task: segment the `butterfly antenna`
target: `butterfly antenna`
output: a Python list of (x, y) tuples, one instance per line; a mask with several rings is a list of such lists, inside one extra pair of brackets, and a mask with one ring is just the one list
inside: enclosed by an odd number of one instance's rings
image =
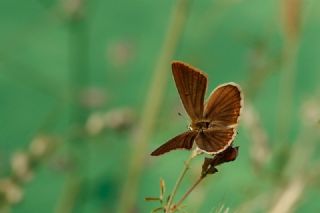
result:
[(179, 116), (183, 117), (186, 122), (187, 127), (189, 127), (190, 123), (190, 119), (189, 119), (183, 114), (179, 112), (178, 113)]

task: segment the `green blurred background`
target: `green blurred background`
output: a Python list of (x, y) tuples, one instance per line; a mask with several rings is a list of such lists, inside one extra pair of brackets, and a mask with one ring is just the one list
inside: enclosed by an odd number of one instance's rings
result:
[[(240, 146), (240, 152), (237, 160), (219, 167), (219, 172), (203, 181), (184, 203), (186, 212), (319, 212), (320, 174), (319, 124), (320, 114), (319, 88), (320, 70), (320, 2), (315, 0), (269, 0), (166, 0), (162, 1), (42, 0), (23, 1), (9, 0), (0, 0), (0, 192), (0, 212), (149, 212), (158, 207), (159, 203), (143, 201), (145, 197), (159, 195), (159, 178), (165, 179), (168, 196), (188, 155), (188, 151), (175, 151), (159, 157), (152, 157), (148, 154), (165, 141), (186, 129), (188, 121), (177, 113), (186, 114), (181, 104), (171, 75), (170, 64), (171, 60), (181, 60), (191, 64), (208, 73), (209, 81), (207, 94), (219, 84), (230, 81), (238, 82), (245, 91), (245, 107), (235, 145)], [(200, 174), (203, 155), (194, 160), (190, 169), (177, 194), (178, 199)]]

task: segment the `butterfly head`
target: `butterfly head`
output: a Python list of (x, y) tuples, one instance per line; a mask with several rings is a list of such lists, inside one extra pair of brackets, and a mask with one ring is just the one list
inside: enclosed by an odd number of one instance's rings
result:
[(198, 131), (209, 128), (210, 122), (211, 121), (194, 121), (189, 125), (189, 129), (192, 130)]

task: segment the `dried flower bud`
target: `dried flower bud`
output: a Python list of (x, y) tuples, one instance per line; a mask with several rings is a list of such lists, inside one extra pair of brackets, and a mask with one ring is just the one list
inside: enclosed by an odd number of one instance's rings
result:
[(79, 18), (83, 16), (83, 11), (84, 1), (82, 0), (66, 0), (68, 1), (63, 1), (63, 9), (64, 9), (66, 14), (71, 17), (75, 18)]
[(105, 113), (97, 113), (97, 112), (92, 114), (87, 121), (86, 125), (86, 129), (88, 133), (92, 135), (96, 135), (100, 133), (105, 129), (109, 129), (120, 130), (127, 128), (133, 123), (134, 117), (132, 110), (127, 108), (121, 108), (117, 109), (111, 110)]
[(239, 147), (235, 147), (229, 146), (226, 150), (218, 154), (217, 154), (212, 158), (205, 158), (204, 162), (202, 166), (202, 176), (206, 176), (208, 174), (212, 174), (218, 172), (218, 171), (215, 167), (221, 164), (228, 162), (233, 161), (237, 158), (238, 152)]
[(117, 41), (108, 44), (107, 53), (107, 58), (108, 62), (114, 66), (116, 68), (121, 68), (128, 64), (133, 57), (134, 55), (134, 48), (135, 50), (133, 43), (128, 40), (124, 39)]
[(42, 158), (52, 151), (53, 147), (53, 143), (54, 141), (52, 137), (45, 135), (37, 135), (32, 141), (29, 147), (30, 153), (32, 157), (37, 158)]
[(0, 193), (3, 194), (3, 195), (7, 202), (11, 204), (15, 204), (21, 201), (23, 197), (23, 193), (21, 188), (15, 183), (10, 179), (2, 179), (4, 180), (0, 180)]
[(91, 135), (96, 135), (103, 131), (104, 127), (104, 123), (103, 116), (99, 113), (94, 113), (90, 115), (88, 120), (87, 120), (85, 128), (86, 128), (87, 132)]
[(80, 97), (80, 101), (83, 107), (90, 109), (94, 108), (98, 108), (102, 106), (106, 103), (107, 97), (105, 92), (102, 88), (96, 87), (88, 87), (90, 88), (86, 88), (82, 91), (81, 92)]
[(133, 123), (134, 119), (134, 115), (132, 110), (128, 108), (122, 108), (118, 109), (112, 110), (106, 113), (105, 112), (104, 119), (105, 127), (107, 128), (120, 130), (128, 127)]
[(215, 167), (211, 165), (211, 163), (213, 159), (211, 158), (205, 158), (204, 162), (202, 166), (202, 174), (213, 174), (217, 172), (219, 171), (215, 168)]
[(301, 118), (304, 124), (310, 126), (310, 125), (312, 126), (318, 123), (319, 123), (320, 117), (320, 104), (317, 100), (316, 98), (312, 99), (311, 99), (303, 103), (301, 111), (302, 118)]
[(13, 174), (22, 181), (27, 181), (31, 180), (32, 176), (33, 176), (31, 171), (30, 164), (30, 157), (24, 152), (18, 152), (14, 154), (11, 160), (11, 165)]

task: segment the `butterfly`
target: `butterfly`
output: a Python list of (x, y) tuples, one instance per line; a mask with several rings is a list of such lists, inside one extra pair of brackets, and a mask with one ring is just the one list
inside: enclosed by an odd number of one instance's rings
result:
[(151, 153), (152, 156), (157, 156), (176, 149), (184, 149), (191, 150), (195, 142), (198, 149), (203, 152), (209, 154), (217, 154), (222, 152), (230, 146), (234, 140), (237, 133), (237, 128), (240, 116), (244, 103), (243, 98), (243, 94), (239, 85), (232, 82), (219, 85), (213, 90), (206, 102), (204, 102), (204, 98), (207, 87), (207, 74), (196, 68), (183, 62), (177, 61), (172, 63), (172, 72), (175, 83), (183, 105), (187, 113), (191, 119), (191, 123), (187, 131), (169, 140)]

